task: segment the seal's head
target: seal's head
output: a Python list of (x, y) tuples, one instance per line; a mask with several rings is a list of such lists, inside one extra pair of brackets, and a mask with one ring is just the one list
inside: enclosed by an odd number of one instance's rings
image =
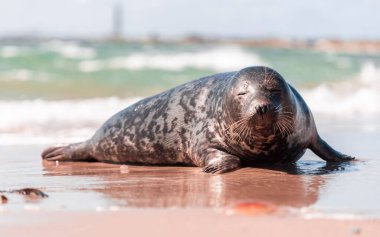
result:
[(272, 69), (265, 67), (250, 67), (241, 70), (234, 76), (230, 82), (229, 89), (226, 94), (225, 100), (225, 104), (228, 108), (225, 113), (227, 117), (228, 124), (234, 133), (244, 133), (246, 129), (257, 131), (262, 135), (269, 135), (277, 132), (283, 136), (290, 132), (292, 125), (292, 118), (294, 111), (292, 100), (291, 91), (287, 83), (280, 74)]

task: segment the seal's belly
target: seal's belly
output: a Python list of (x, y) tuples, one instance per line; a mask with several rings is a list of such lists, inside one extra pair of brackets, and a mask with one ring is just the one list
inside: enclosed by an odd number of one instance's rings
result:
[(95, 136), (92, 140), (92, 150), (91, 154), (99, 160), (115, 163), (148, 164), (146, 165), (194, 165), (188, 153), (188, 145), (185, 138), (184, 140), (184, 135), (177, 131), (173, 131), (164, 135), (159, 132), (152, 129), (147, 132), (142, 130), (138, 132), (138, 126), (129, 126), (128, 129), (121, 126), (120, 129), (107, 129), (106, 131), (102, 131), (99, 136)]

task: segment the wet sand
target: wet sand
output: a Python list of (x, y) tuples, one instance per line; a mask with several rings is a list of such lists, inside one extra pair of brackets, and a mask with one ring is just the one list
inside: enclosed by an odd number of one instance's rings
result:
[(360, 161), (346, 164), (328, 165), (308, 152), (297, 165), (246, 168), (223, 175), (211, 175), (203, 173), (196, 167), (160, 167), (126, 166), (98, 163), (43, 162), (38, 156), (44, 146), (0, 146), (0, 191), (28, 188), (37, 188), (48, 194), (48, 198), (31, 198), (15, 193), (4, 192), (8, 202), (0, 204), (0, 236), (93, 236), (137, 234), (167, 236), (209, 235), (230, 236), (234, 234), (249, 234), (277, 236), (302, 236), (306, 233), (310, 236), (380, 236), (380, 205), (378, 204), (380, 175), (380, 162), (376, 157), (379, 152), (376, 142), (377, 134), (365, 134), (354, 142), (349, 141), (353, 134), (335, 133), (327, 139), (346, 152), (362, 157)]
[[(106, 209), (112, 206), (131, 208), (226, 208), (243, 203), (262, 202), (278, 207), (297, 208), (308, 207), (318, 202), (321, 189), (325, 189), (327, 184), (338, 175), (339, 179), (346, 179), (349, 173), (357, 171), (357, 164), (346, 164), (328, 165), (323, 161), (304, 159), (296, 165), (289, 165), (265, 167), (244, 168), (237, 171), (221, 175), (212, 175), (204, 173), (197, 167), (154, 167), (110, 164), (95, 162), (51, 162), (43, 161), (38, 157), (41, 147), (35, 146), (33, 147), (2, 147), (3, 153), (12, 154), (16, 151), (20, 154), (16, 156), (12, 155), (6, 156), (0, 161), (0, 176), (3, 182), (0, 190), (10, 190), (26, 188), (38, 188), (47, 193), (51, 197), (33, 202), (28, 202), (15, 193), (5, 193), (9, 200), (5, 208), (20, 210), (25, 209), (26, 204), (36, 205), (41, 210), (87, 210)], [(30, 153), (34, 154), (34, 159), (30, 158)]]
[[(276, 206), (299, 208), (311, 205), (317, 201), (319, 188), (326, 182), (324, 176), (315, 174), (327, 174), (333, 172), (336, 167), (330, 167), (319, 161), (306, 161), (300, 166), (291, 165), (287, 166), (272, 167), (244, 168), (235, 172), (222, 175), (212, 175), (204, 173), (197, 167), (153, 167), (109, 164), (94, 162), (49, 162), (40, 160), (37, 155), (41, 148), (36, 146), (32, 149), (28, 147), (7, 147), (5, 154), (17, 149), (20, 153), (36, 153), (36, 159), (29, 159), (30, 155), (22, 155), (15, 159), (13, 155), (0, 161), (3, 183), (2, 190), (20, 189), (27, 187), (36, 187), (49, 194), (50, 198), (33, 203), (43, 209), (93, 210), (115, 206), (135, 208), (226, 208), (240, 203), (251, 202), (264, 202)], [(9, 201), (8, 206), (17, 209), (22, 209), (25, 202), (15, 193), (7, 194)], [(309, 171), (311, 165), (313, 170)]]

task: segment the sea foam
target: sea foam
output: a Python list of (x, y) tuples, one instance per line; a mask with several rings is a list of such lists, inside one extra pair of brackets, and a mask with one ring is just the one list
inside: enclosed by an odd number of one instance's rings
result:
[(42, 49), (43, 49), (57, 53), (60, 55), (65, 58), (74, 59), (88, 59), (96, 57), (97, 53), (95, 49), (90, 47), (86, 47), (80, 46), (78, 42), (63, 41), (53, 40), (55, 41), (50, 41), (41, 45)]
[(265, 65), (266, 63), (261, 60), (259, 56), (253, 53), (245, 51), (242, 48), (233, 46), (221, 46), (215, 48), (199, 51), (168, 53), (134, 53), (124, 56), (101, 60), (85, 60), (80, 62), (78, 66), (79, 70), (83, 72), (93, 72), (103, 70), (113, 70), (117, 69), (134, 70), (154, 69), (168, 71), (179, 71), (188, 68), (205, 69), (219, 71), (228, 71), (237, 70), (247, 66), (248, 65)]
[(16, 46), (2, 46), (4, 47), (0, 47), (0, 58), (11, 58), (19, 56), (21, 53), (21, 48)]
[(316, 114), (326, 115), (343, 118), (348, 118), (363, 117), (376, 116), (380, 115), (380, 105), (376, 102), (380, 101), (380, 69), (376, 67), (374, 63), (369, 61), (362, 65), (360, 74), (354, 79), (333, 83), (335, 84), (322, 84), (312, 89), (304, 89), (300, 92), (308, 104), (312, 111)]
[(60, 142), (82, 140), (92, 135), (99, 126), (115, 113), (137, 101), (140, 98), (129, 98), (123, 99), (111, 97), (107, 98), (79, 100), (48, 101), (42, 100), (8, 101), (0, 101), (0, 145), (25, 144), (41, 144), (56, 142)]

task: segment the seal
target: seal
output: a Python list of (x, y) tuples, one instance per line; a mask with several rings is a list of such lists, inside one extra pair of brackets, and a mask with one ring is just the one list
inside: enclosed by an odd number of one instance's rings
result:
[(321, 158), (328, 162), (339, 162), (352, 160), (355, 158), (336, 151), (325, 142), (318, 134), (312, 114), (306, 103), (297, 91), (283, 79), (281, 75), (271, 68), (258, 66), (245, 68), (239, 71), (223, 73), (209, 76), (187, 83), (140, 101), (122, 110), (105, 122), (92, 138), (84, 142), (48, 148), (42, 152), (42, 158), (51, 161), (80, 161), (93, 160), (104, 162), (149, 165), (182, 165), (203, 167), (203, 171), (209, 173), (223, 173), (259, 163), (289, 163), (298, 161), (308, 148)]

